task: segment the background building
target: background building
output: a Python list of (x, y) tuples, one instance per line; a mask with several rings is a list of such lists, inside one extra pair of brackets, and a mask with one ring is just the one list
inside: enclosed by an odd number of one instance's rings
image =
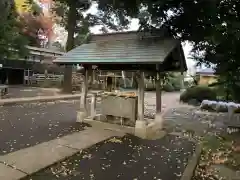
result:
[(206, 69), (201, 69), (196, 72), (196, 75), (199, 75), (199, 85), (208, 85), (213, 83), (217, 81), (214, 69), (210, 68), (204, 68)]

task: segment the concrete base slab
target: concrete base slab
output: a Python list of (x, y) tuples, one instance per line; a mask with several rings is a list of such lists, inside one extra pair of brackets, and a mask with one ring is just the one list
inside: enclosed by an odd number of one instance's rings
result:
[(34, 173), (35, 172), (44, 167), (48, 164), (49, 165), (62, 159), (65, 157), (70, 156), (78, 151), (79, 150), (69, 148), (61, 145), (58, 145), (55, 140), (48, 142), (37, 145), (36, 146), (17, 151), (6, 155), (0, 158), (0, 160), (18, 169), (20, 169), (28, 174)]
[(113, 124), (96, 120), (92, 120), (91, 118), (85, 118), (84, 121), (84, 123), (88, 123), (89, 124), (93, 127), (96, 127), (108, 130), (116, 131), (121, 133), (122, 134), (127, 133), (134, 134), (134, 135), (144, 139), (157, 139), (161, 138), (167, 134), (165, 133), (167, 132), (163, 131), (162, 132), (161, 123), (154, 121), (147, 125), (146, 121), (136, 121), (136, 125), (135, 127), (123, 126), (117, 124)]
[(87, 113), (86, 112), (78, 111), (77, 114), (77, 122), (78, 122), (82, 123), (86, 117), (87, 115)]
[(3, 180), (17, 180), (26, 176), (26, 174), (17, 170), (7, 166), (3, 164), (0, 164), (0, 179)]
[[(112, 131), (110, 132), (103, 129), (98, 129), (98, 130), (90, 128), (86, 131), (83, 131), (80, 137), (79, 133), (74, 133), (70, 135), (64, 137), (57, 140), (56, 140), (59, 145), (61, 145), (66, 146), (71, 148), (80, 150), (86, 147), (88, 147), (101, 141), (104, 139), (107, 139), (112, 136), (122, 136), (125, 134), (123, 133), (114, 132)], [(87, 141), (83, 141), (83, 139), (87, 139)]]

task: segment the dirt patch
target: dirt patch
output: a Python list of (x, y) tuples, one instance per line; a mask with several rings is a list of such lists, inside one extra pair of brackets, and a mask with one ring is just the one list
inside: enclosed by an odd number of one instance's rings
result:
[[(192, 179), (197, 180), (218, 180), (222, 178), (223, 179), (227, 177), (235, 177), (235, 172), (239, 170), (240, 168), (240, 154), (237, 150), (237, 145), (240, 139), (238, 133), (231, 134), (231, 135), (226, 133), (222, 133), (218, 135), (211, 134), (213, 135), (211, 135), (205, 136), (203, 140), (203, 149), (201, 157), (200, 162), (195, 172), (195, 177)], [(225, 171), (226, 173), (217, 172), (216, 169), (222, 169), (219, 171)]]

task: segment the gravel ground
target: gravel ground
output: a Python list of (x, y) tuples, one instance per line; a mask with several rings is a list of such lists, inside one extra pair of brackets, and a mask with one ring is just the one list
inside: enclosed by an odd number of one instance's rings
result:
[(204, 112), (200, 111), (196, 108), (192, 107), (186, 108), (188, 107), (179, 107), (177, 108), (173, 108), (168, 110), (164, 115), (165, 123), (177, 125), (179, 125), (181, 129), (191, 129), (197, 133), (199, 132), (201, 134), (206, 132), (207, 131), (214, 131), (216, 132), (224, 130), (227, 128), (224, 122), (226, 121), (227, 115), (225, 114), (221, 114)]
[(83, 130), (85, 125), (83, 124), (76, 123), (76, 110), (78, 109), (79, 105), (77, 101), (56, 101), (58, 102), (42, 103), (35, 103), (19, 105), (11, 106), (6, 106), (0, 107), (0, 155), (2, 155), (24, 148), (35, 145), (42, 142), (48, 141), (67, 134), (74, 132)]
[[(67, 134), (78, 131), (83, 130), (83, 125), (76, 123), (76, 112), (79, 108), (79, 100), (72, 100), (70, 101), (61, 101), (45, 103), (33, 103), (20, 105), (10, 106), (6, 106), (0, 107), (0, 155), (2, 155), (24, 148), (35, 145), (42, 142), (48, 141)], [(166, 113), (165, 117), (167, 124), (172, 124), (172, 126), (177, 127), (176, 124), (188, 122), (193, 122), (190, 117), (190, 113), (186, 113), (186, 109), (182, 110), (178, 108), (174, 112), (170, 110)], [(154, 116), (154, 111), (152, 105), (146, 105), (147, 108), (144, 114)], [(196, 124), (192, 124), (192, 127), (199, 129), (203, 129), (206, 127), (198, 128), (202, 126), (196, 126)], [(98, 113), (100, 110), (98, 107)], [(97, 106), (99, 107), (99, 103)]]
[[(63, 136), (73, 132), (79, 131), (83, 130), (85, 125), (80, 124), (76, 122), (76, 112), (79, 108), (79, 100), (72, 100), (70, 101), (60, 101), (44, 103), (28, 103), (21, 105), (8, 106), (4, 106), (0, 107), (0, 155), (2, 155), (24, 148), (31, 146)], [(100, 110), (98, 107), (98, 113)]]
[(92, 179), (99, 180), (112, 180), (116, 179), (129, 180), (179, 180), (181, 177), (187, 164), (189, 158), (193, 153), (195, 146), (194, 144), (186, 139), (180, 138), (176, 136), (168, 135), (161, 139), (157, 140), (143, 140), (131, 135), (127, 135), (122, 138), (115, 138), (115, 137), (91, 147), (67, 159), (24, 179), (27, 180), (45, 180), (43, 179), (53, 180), (57, 179), (62, 180), (78, 180), (83, 179), (88, 180)]

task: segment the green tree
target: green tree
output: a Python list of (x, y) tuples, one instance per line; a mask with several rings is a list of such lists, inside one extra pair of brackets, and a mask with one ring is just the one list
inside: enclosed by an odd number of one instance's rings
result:
[(218, 4), (217, 13), (218, 21), (214, 24), (211, 37), (207, 38), (204, 44), (200, 44), (196, 49), (204, 49), (206, 53), (202, 56), (198, 56), (200, 64), (201, 62), (215, 65), (216, 74), (219, 78), (219, 84), (225, 89), (227, 101), (230, 97), (234, 100), (240, 102), (240, 97), (239, 93), (240, 86), (239, 81), (240, 83), (240, 53), (238, 50), (240, 47), (240, 35), (239, 31), (240, 27), (240, 12), (239, 14), (240, 6), (239, 1), (233, 1), (227, 0)]
[(19, 23), (17, 19), (17, 15), (14, 2), (15, 1), (3, 0), (1, 1), (0, 2), (0, 50), (0, 58), (16, 58), (20, 56), (23, 56), (27, 54), (27, 50), (25, 46), (28, 42), (21, 33), (20, 29), (19, 28)]

